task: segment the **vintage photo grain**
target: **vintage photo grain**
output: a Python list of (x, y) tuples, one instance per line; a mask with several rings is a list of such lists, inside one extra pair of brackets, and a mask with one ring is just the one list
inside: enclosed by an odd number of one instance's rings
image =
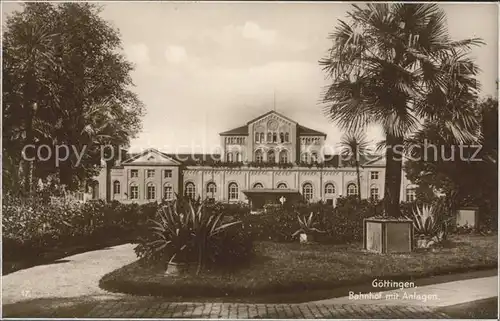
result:
[(7, 318), (162, 318), (285, 319), (498, 319), (498, 142), (499, 8), (497, 3), (229, 2), (110, 1), (106, 2), (14, 2), (2, 2), (2, 317)]

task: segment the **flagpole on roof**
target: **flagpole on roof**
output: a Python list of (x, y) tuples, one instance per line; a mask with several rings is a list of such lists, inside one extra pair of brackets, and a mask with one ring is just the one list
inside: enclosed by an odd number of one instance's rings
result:
[(276, 91), (274, 88), (273, 93), (273, 110), (276, 111)]

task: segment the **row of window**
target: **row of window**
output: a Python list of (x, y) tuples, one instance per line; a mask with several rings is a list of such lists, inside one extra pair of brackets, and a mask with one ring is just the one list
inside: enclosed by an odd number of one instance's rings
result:
[(267, 136), (265, 133), (261, 132), (256, 132), (255, 135), (255, 142), (258, 143), (266, 143), (264, 142), (271, 143), (277, 143), (278, 141), (278, 136), (279, 138), (279, 142), (281, 143), (285, 143), (290, 141), (290, 138), (289, 133), (283, 133), (271, 132), (267, 132)]
[(237, 152), (231, 153), (233, 152), (228, 152), (226, 155), (226, 161), (229, 162), (242, 162), (242, 157), (241, 153)]
[(314, 163), (318, 162), (318, 155), (316, 152), (308, 153), (306, 152), (301, 154), (301, 161), (305, 163)]
[(245, 138), (243, 137), (226, 137), (225, 140), (226, 144), (245, 144)]
[[(135, 178), (139, 177), (139, 170), (137, 169), (131, 169), (130, 172), (130, 176), (131, 178)], [(146, 172), (146, 177), (149, 178), (153, 178), (155, 175), (155, 169), (147, 169)], [(163, 170), (164, 179), (165, 178), (171, 178), (172, 176), (172, 170)]]
[(320, 142), (320, 138), (318, 137), (303, 137), (305, 138), (301, 138), (301, 143), (302, 145), (319, 144)]
[[(228, 184), (228, 196), (229, 200), (238, 200), (238, 186), (235, 182)], [(163, 185), (163, 199), (169, 200), (173, 199), (173, 187), (169, 182)], [(152, 200), (156, 198), (156, 186), (151, 182), (146, 185), (146, 199)], [(313, 186), (309, 183), (305, 183), (302, 188), (302, 192), (306, 200), (311, 200), (313, 196)], [(194, 183), (188, 182), (185, 187), (185, 194), (194, 199), (196, 195), (196, 188)], [(139, 199), (139, 186), (135, 183), (131, 183), (129, 199)], [(207, 184), (207, 194), (209, 198), (214, 198), (217, 191), (217, 187), (215, 183), (211, 182)], [(406, 188), (406, 201), (411, 202), (416, 200), (416, 192), (415, 188)], [(358, 190), (357, 185), (354, 183), (347, 184), (347, 196), (358, 195)], [(379, 200), (379, 188), (373, 185), (370, 189), (370, 199)], [(324, 194), (335, 194), (335, 186), (331, 183), (327, 183), (324, 188)], [(120, 194), (121, 190), (120, 181), (114, 181), (113, 186), (113, 194)], [(276, 187), (279, 189), (288, 189), (286, 183), (281, 183)], [(253, 185), (254, 189), (264, 188), (260, 182)]]
[[(288, 151), (284, 150), (283, 150), (279, 152), (279, 160), (277, 160), (281, 163), (288, 163), (289, 160), (288, 155)], [(263, 162), (264, 160), (264, 155), (263, 151), (259, 149), (255, 153), (254, 161), (258, 162)], [(276, 155), (274, 150), (269, 150), (267, 153), (267, 162), (276, 162)]]
[[(150, 182), (146, 186), (146, 199), (151, 200), (155, 200), (157, 193), (156, 189), (156, 185)], [(173, 187), (170, 183), (166, 183), (163, 187), (163, 199), (169, 200), (173, 200)], [(131, 183), (129, 192), (129, 199), (139, 199), (139, 186), (135, 183)], [(119, 194), (120, 187), (119, 182), (115, 181), (114, 184), (114, 194)]]

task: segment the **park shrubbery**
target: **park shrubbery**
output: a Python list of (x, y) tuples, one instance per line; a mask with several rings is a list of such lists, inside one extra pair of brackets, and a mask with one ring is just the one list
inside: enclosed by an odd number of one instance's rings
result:
[(291, 236), (299, 227), (298, 216), (309, 216), (311, 212), (315, 213), (315, 218), (318, 223), (316, 226), (327, 233), (318, 234), (316, 239), (320, 242), (329, 243), (344, 243), (361, 241), (363, 234), (363, 219), (380, 214), (382, 210), (381, 202), (373, 202), (366, 200), (359, 201), (356, 197), (338, 198), (336, 207), (322, 203), (304, 204), (298, 204), (289, 208), (281, 208), (267, 209), (266, 214), (256, 215), (248, 215), (243, 220), (243, 226), (244, 230), (257, 240), (265, 240), (279, 242), (290, 242), (296, 240)]
[(156, 212), (157, 204), (138, 205), (134, 204), (122, 204), (118, 202), (90, 201), (85, 203), (69, 202), (60, 202), (52, 203), (40, 198), (25, 198), (15, 197), (7, 194), (3, 196), (2, 213), (3, 235), (3, 261), (25, 259), (34, 260), (38, 257), (42, 257), (47, 253), (79, 246), (92, 248), (100, 244), (133, 242), (142, 224)]

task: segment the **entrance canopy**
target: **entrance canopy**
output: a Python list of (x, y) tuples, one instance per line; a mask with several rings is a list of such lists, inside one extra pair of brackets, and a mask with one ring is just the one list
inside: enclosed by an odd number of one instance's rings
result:
[(242, 191), (245, 195), (249, 197), (252, 196), (273, 194), (282, 196), (293, 195), (298, 195), (300, 194), (298, 190), (292, 189), (275, 189), (255, 188), (257, 189), (242, 190)]
[(261, 209), (267, 203), (273, 203), (278, 204), (282, 201), (286, 202), (295, 201), (300, 199), (301, 195), (298, 190), (292, 189), (273, 189), (258, 188), (254, 189), (246, 190), (241, 191), (248, 197), (250, 203), (253, 210)]

